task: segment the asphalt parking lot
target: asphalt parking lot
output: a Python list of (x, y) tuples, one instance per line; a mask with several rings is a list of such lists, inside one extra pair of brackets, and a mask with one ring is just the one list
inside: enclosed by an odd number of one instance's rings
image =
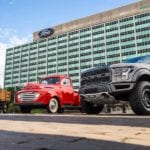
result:
[(77, 113), (65, 113), (63, 114), (58, 114), (54, 115), (46, 114), (0, 114), (0, 149), (3, 150), (51, 150), (128, 150), (150, 150), (150, 116), (138, 116), (131, 114), (110, 114), (88, 115)]

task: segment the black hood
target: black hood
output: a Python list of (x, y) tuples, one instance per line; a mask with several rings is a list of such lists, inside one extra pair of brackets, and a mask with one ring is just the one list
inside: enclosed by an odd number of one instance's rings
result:
[(106, 73), (110, 71), (110, 66), (108, 65), (102, 65), (104, 66), (99, 66), (89, 69), (85, 70), (87, 71), (82, 72), (81, 77), (91, 76), (97, 74)]

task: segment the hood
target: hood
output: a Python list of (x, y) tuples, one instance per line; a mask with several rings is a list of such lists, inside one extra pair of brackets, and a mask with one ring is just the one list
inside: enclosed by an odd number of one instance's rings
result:
[(101, 66), (97, 66), (93, 68), (91, 68), (86, 70), (81, 73), (81, 77), (84, 77), (93, 75), (103, 73), (109, 72), (110, 66), (104, 65), (103, 66), (99, 65)]
[(131, 67), (129, 66), (133, 67), (131, 66), (138, 68), (150, 68), (150, 64), (142, 63), (117, 63), (119, 64), (114, 64), (110, 65), (111, 68), (124, 67)]
[(40, 84), (34, 83), (28, 83), (26, 84), (24, 89), (27, 90), (41, 89), (40, 88)]
[(27, 83), (27, 84), (24, 89), (25, 90), (30, 90), (41, 89), (45, 88), (48, 89), (52, 89), (56, 88), (52, 85), (48, 85), (35, 83)]

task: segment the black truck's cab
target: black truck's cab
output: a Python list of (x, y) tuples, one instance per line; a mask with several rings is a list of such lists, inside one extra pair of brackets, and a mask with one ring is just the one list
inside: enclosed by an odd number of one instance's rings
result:
[(130, 59), (123, 63), (115, 64), (108, 66), (100, 66), (93, 68), (89, 69), (82, 73), (81, 78), (80, 91), (79, 89), (81, 100), (81, 106), (84, 112), (90, 114), (96, 114), (100, 112), (103, 108), (104, 104), (110, 104), (117, 103), (121, 100), (128, 101), (130, 102), (131, 107), (136, 114), (150, 114), (150, 55), (146, 55), (148, 56), (143, 56)]

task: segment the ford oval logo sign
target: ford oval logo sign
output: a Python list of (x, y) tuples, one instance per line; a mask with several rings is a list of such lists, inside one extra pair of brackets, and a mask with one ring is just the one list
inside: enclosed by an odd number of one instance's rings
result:
[(48, 29), (41, 30), (39, 33), (40, 38), (44, 38), (49, 36), (53, 34), (54, 30), (51, 28), (46, 28)]

